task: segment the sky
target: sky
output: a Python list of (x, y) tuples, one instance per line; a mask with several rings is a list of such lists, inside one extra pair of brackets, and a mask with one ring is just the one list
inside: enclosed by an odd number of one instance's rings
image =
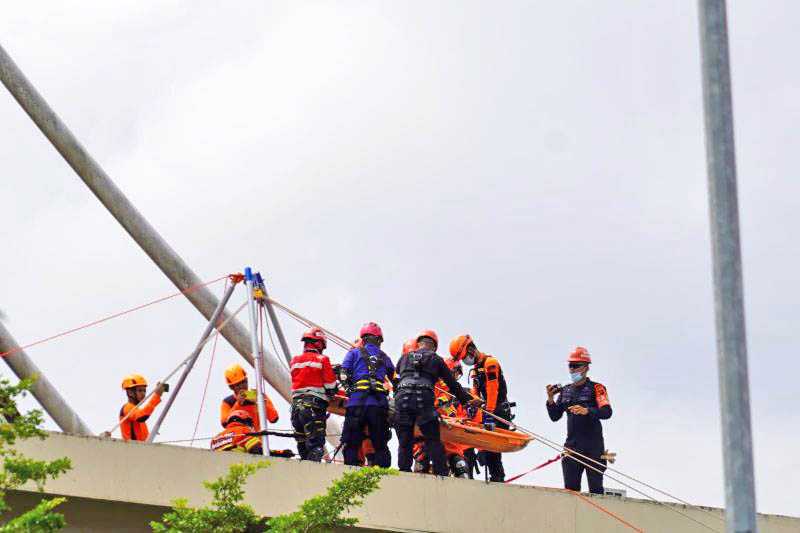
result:
[[(617, 468), (696, 504), (722, 506), (723, 488), (696, 2), (453, 2), (240, 2), (222, 7), (213, 2), (126, 2), (30, 3), (8, 5), (0, 22), (1, 44), (104, 169), (202, 280), (212, 279), (251, 266), (263, 272), (274, 298), (350, 339), (367, 320), (383, 325), (386, 351), (396, 357), (404, 340), (432, 327), (443, 341), (470, 332), (481, 350), (500, 358), (518, 423), (559, 442), (565, 437), (565, 422), (551, 423), (545, 411), (545, 384), (568, 380), (565, 357), (578, 344), (594, 355), (590, 377), (606, 385), (615, 415), (603, 424), (607, 447), (618, 454)], [(800, 74), (785, 61), (799, 44), (794, 22), (800, 17), (800, 3), (775, 1), (768, 9), (756, 2), (730, 2), (729, 15), (758, 510), (798, 516), (800, 420), (796, 404), (800, 246), (795, 211), (800, 194), (798, 138)], [(7, 327), (21, 345), (175, 291), (173, 287), (81, 182), (4, 89), (0, 94), (0, 224), (5, 252), (0, 269), (0, 303)], [(185, 299), (172, 300), (28, 350), (30, 356), (95, 432), (110, 430), (125, 399), (119, 381), (132, 371), (156, 381), (192, 351), (205, 322)], [(211, 349), (204, 351), (161, 432), (165, 441), (217, 433), (219, 400), (228, 393), (221, 372), (240, 357), (222, 340), (211, 364)], [(508, 475), (519, 473), (555, 455), (537, 442), (504, 458)], [(523, 478), (527, 484), (561, 486), (557, 464)], [(300, 326), (281, 316), (293, 350), (300, 351)], [(288, 406), (281, 402), (281, 428), (288, 427)], [(328, 353), (336, 363), (344, 353), (334, 347)], [(208, 375), (206, 402), (198, 416)]]

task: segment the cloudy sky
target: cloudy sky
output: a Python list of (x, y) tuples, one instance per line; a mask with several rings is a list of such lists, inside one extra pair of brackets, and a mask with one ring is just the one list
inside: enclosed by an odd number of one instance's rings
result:
[[(6, 6), (0, 24), (3, 46), (130, 199), (204, 280), (253, 266), (264, 272), (276, 298), (350, 338), (367, 319), (382, 323), (390, 353), (421, 328), (435, 328), (445, 341), (465, 331), (503, 363), (519, 422), (560, 442), (566, 425), (550, 423), (544, 408), (544, 384), (567, 379), (564, 358), (577, 343), (589, 347), (595, 359), (591, 377), (607, 385), (615, 416), (605, 424), (606, 445), (619, 454), (618, 468), (698, 504), (722, 505), (723, 492), (696, 8), (695, 2), (512, 2), (362, 3), (218, 3), (84, 2), (81, 7), (31, 2)], [(800, 76), (787, 60), (798, 44), (799, 3), (734, 2), (730, 19), (758, 502), (759, 511), (798, 515), (800, 416), (796, 407), (798, 265), (797, 179)], [(7, 326), (23, 344), (175, 290), (79, 180), (4, 90), (0, 96), (0, 220), (4, 249), (0, 285)], [(118, 382), (132, 370), (156, 380), (190, 352), (204, 325), (203, 319), (185, 300), (175, 300), (30, 350), (29, 354), (96, 432), (111, 428), (124, 398)], [(206, 351), (162, 430), (164, 440), (191, 438), (211, 357)], [(239, 358), (226, 343), (219, 344), (198, 435), (216, 433), (218, 402), (226, 392), (221, 370)], [(515, 474), (554, 455), (536, 443), (506, 459), (508, 473)], [(560, 486), (561, 472), (556, 465), (525, 478), (529, 483)], [(297, 351), (300, 329), (285, 318), (283, 324)], [(286, 405), (279, 427), (289, 427)]]

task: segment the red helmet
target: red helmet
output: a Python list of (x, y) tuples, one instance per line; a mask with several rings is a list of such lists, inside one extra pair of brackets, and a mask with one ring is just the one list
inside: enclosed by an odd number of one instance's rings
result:
[(434, 342), (438, 349), (438, 336), (435, 331), (431, 330), (422, 330), (416, 337), (417, 344), (421, 338), (426, 337), (431, 338)]
[(572, 363), (584, 363), (589, 364), (592, 362), (591, 357), (587, 349), (583, 347), (579, 346), (568, 356), (567, 362)]
[(252, 417), (249, 412), (240, 409), (230, 412), (226, 420), (226, 426), (234, 422), (238, 422), (243, 425), (249, 426), (253, 427), (253, 421)]
[(404, 342), (402, 349), (402, 355), (405, 355), (407, 353), (414, 351), (418, 349), (418, 345), (416, 339), (408, 339), (408, 340)]
[(378, 337), (383, 340), (382, 330), (379, 325), (373, 322), (368, 322), (362, 326), (359, 333), (359, 337), (362, 338), (367, 335), (370, 335)]
[(305, 343), (312, 343), (320, 341), (322, 342), (322, 349), (326, 348), (327, 344), (326, 335), (319, 327), (313, 327), (305, 332), (300, 340)]
[(460, 361), (465, 357), (469, 346), (474, 343), (470, 335), (464, 334), (453, 339), (450, 343), (449, 348), (451, 356), (456, 360)]

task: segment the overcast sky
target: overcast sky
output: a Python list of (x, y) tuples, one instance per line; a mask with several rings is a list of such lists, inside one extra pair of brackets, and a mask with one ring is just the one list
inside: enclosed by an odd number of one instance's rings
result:
[[(564, 358), (577, 343), (589, 347), (595, 362), (589, 375), (607, 386), (615, 416), (604, 424), (607, 446), (619, 454), (618, 468), (697, 504), (723, 504), (722, 471), (696, 6), (694, 1), (538, 2), (394, 2), (219, 3), (133, 2), (23, 3), (5, 5), (0, 22), (2, 45), (128, 197), (204, 280), (252, 266), (264, 272), (275, 298), (350, 338), (366, 320), (383, 325), (386, 351), (396, 356), (404, 340), (423, 328), (434, 328), (445, 342), (464, 331), (503, 363), (518, 422), (561, 442), (566, 422), (553, 424), (546, 415), (544, 385), (568, 379)], [(794, 60), (800, 3), (751, 1), (729, 5), (758, 506), (759, 511), (798, 515), (800, 419), (797, 407), (798, 273), (798, 136), (800, 76)], [(8, 328), (22, 344), (172, 292), (173, 287), (85, 187), (4, 89), (0, 94), (0, 220), (5, 254), (0, 269), (0, 294)], [(174, 300), (30, 350), (29, 354), (95, 432), (112, 427), (125, 397), (119, 387), (122, 376), (135, 370), (156, 381), (191, 351), (205, 323), (186, 300)], [(210, 358), (206, 350), (164, 426), (162, 439), (187, 439), (193, 432)], [(219, 344), (198, 435), (215, 434), (225, 366), (241, 359), (225, 342)], [(554, 455), (535, 442), (524, 451), (506, 456), (507, 473), (516, 474)], [(561, 486), (561, 469), (555, 465), (524, 478), (527, 483)], [(301, 329), (284, 317), (283, 324), (296, 352)], [(285, 404), (279, 427), (289, 427)]]

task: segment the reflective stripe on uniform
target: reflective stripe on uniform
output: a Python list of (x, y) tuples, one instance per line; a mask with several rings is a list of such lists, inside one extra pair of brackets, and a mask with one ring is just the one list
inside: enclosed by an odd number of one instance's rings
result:
[(309, 367), (320, 369), (322, 369), (322, 363), (317, 361), (305, 361), (301, 362), (295, 363), (291, 365), (291, 370), (294, 370)]

